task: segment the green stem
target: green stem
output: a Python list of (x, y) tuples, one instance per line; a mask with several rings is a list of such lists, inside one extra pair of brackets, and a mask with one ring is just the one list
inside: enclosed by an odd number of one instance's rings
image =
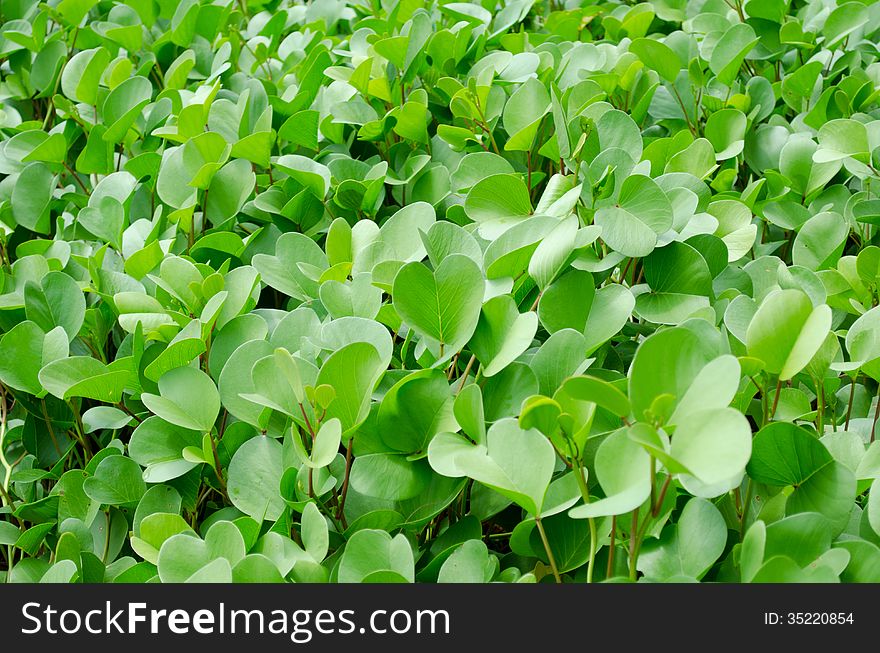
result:
[(852, 412), (856, 381), (858, 376), (858, 373), (853, 377), (850, 389), (850, 393), (847, 410), (845, 422), (845, 426), (844, 430), (849, 430), (849, 426)]
[(873, 443), (875, 440), (875, 433), (878, 421), (880, 418), (880, 388), (878, 388), (877, 399), (877, 403), (873, 420), (872, 424), (870, 440)]
[(122, 400), (115, 405), (128, 415), (134, 419), (140, 424), (143, 420), (140, 418), (126, 406)]
[(94, 455), (86, 435), (79, 410), (71, 400), (69, 403), (68, 401), (68, 406), (74, 416), (74, 431), (79, 442), (83, 448), (86, 456), (90, 459)]
[[(14, 512), (16, 508), (14, 501), (4, 486), (0, 483), (0, 498), (3, 502), (3, 505), (9, 507), (10, 511)], [(24, 528), (24, 523), (19, 517), (15, 517), (21, 527)]]
[(637, 578), (636, 564), (639, 550), (639, 540), (638, 507), (632, 511), (632, 520), (630, 536), (630, 555), (629, 576), (630, 580), (635, 581)]
[(611, 578), (613, 571), (614, 556), (615, 550), (616, 522), (616, 514), (612, 518), (612, 523), (610, 535), (610, 545), (606, 573), (606, 578)]
[(542, 296), (542, 292), (539, 291), (534, 301), (529, 310), (531, 312), (533, 312), (537, 310), (540, 300)]
[(57, 440), (47, 409), (44, 397), (41, 401), (41, 405), (42, 413), (46, 423), (48, 431), (54, 446), (59, 457), (63, 455)]
[[(209, 189), (205, 189), (203, 200), (203, 206), (201, 223), (200, 234), (204, 234), (206, 228), (207, 222), (207, 213), (209, 193)], [(195, 224), (193, 221), (193, 231), (195, 228)]]
[[(589, 558), (587, 572), (587, 583), (592, 583), (595, 559), (597, 547), (597, 527), (595, 522), (595, 518), (590, 517), (588, 520), (590, 531), (590, 545)], [(580, 458), (576, 458), (576, 462), (578, 468), (575, 473), (581, 493), (583, 499), (586, 504), (590, 503), (590, 498), (589, 491), (584, 474), (583, 462)]]
[(106, 564), (110, 561), (108, 559), (109, 555), (111, 535), (111, 520), (110, 516), (109, 511), (104, 513), (105, 515), (106, 533), (103, 554), (100, 559)]
[(338, 504), (336, 516), (340, 521), (344, 528), (347, 528), (344, 512), (345, 504), (348, 491), (351, 467), (352, 465), (353, 443), (353, 438), (350, 438), (346, 450), (346, 465), (340, 500)]
[(8, 488), (12, 472), (12, 467), (8, 462), (5, 456), (5, 441), (7, 422), (7, 399), (5, 389), (0, 386), (0, 464), (2, 464), (4, 471), (4, 477), (1, 484), (5, 494)]
[(461, 381), (458, 388), (457, 393), (460, 393), (463, 389), (467, 381), (468, 375), (476, 359), (475, 355), (472, 354), (468, 361), (464, 370), (461, 376)]
[(678, 102), (681, 108), (688, 128), (692, 135), (696, 137), (696, 132), (694, 128), (691, 123), (687, 110), (679, 93), (674, 84), (671, 84), (672, 91)]
[(86, 195), (90, 197), (90, 192), (79, 178), (74, 170), (70, 166), (66, 161), (61, 162), (73, 179), (81, 188)]
[(775, 415), (778, 405), (779, 398), (781, 393), (782, 381), (778, 379), (773, 403), (770, 413), (768, 421), (772, 421)]
[(755, 381), (753, 377), (750, 377), (755, 385), (759, 389), (761, 402), (762, 412), (762, 427), (766, 425), (768, 420), (769, 408), (767, 397), (766, 389), (763, 385), (758, 385)]
[(311, 438), (311, 443), (313, 447), (316, 436), (316, 433), (312, 426), (302, 403), (299, 403), (302, 415)]
[(527, 153), (527, 187), (530, 195), (532, 191), (532, 168), (531, 153), (530, 149)]
[(743, 503), (740, 527), (740, 538), (743, 539), (746, 527), (746, 524), (753, 491), (751, 477), (747, 481), (745, 497)]
[(547, 555), (549, 563), (555, 579), (558, 584), (562, 582), (556, 563), (556, 562), (543, 526), (541, 519), (536, 516), (535, 519), (536, 525), (539, 531), (545, 551)]
[(224, 495), (225, 495), (228, 500), (228, 492), (226, 483), (222, 475), (221, 469), (221, 465), (215, 439), (213, 433), (209, 435), (211, 443), (212, 451), (214, 459), (214, 469), (215, 473)]
[(672, 479), (672, 474), (666, 476), (666, 479), (654, 504), (653, 503), (651, 514), (655, 518), (658, 516)]

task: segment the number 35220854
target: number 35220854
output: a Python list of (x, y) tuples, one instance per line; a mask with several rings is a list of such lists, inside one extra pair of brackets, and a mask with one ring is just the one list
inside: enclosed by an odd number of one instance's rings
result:
[(849, 612), (764, 612), (764, 621), (765, 625), (852, 625), (854, 621), (853, 613)]

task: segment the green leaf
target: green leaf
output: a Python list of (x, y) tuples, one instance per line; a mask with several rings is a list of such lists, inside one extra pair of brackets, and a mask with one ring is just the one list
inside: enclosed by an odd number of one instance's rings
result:
[(831, 326), (831, 310), (827, 305), (813, 306), (808, 296), (801, 290), (787, 289), (774, 292), (765, 298), (749, 325), (746, 335), (746, 346), (750, 356), (760, 359), (768, 372), (778, 375), (781, 381), (790, 379), (807, 365), (822, 345)]
[(532, 148), (542, 118), (550, 109), (550, 97), (546, 87), (536, 78), (530, 77), (510, 96), (505, 105), (502, 118), (504, 127), (510, 137), (505, 145), (505, 151), (529, 150)]
[(437, 581), (439, 583), (483, 583), (490, 582), (498, 565), (489, 555), (488, 549), (482, 541), (476, 540), (469, 540), (465, 542), (448, 557), (440, 569)]
[(16, 325), (0, 338), (0, 381), (12, 388), (41, 397), (45, 393), (38, 376), (41, 368), (55, 360), (66, 358), (69, 350), (69, 340), (67, 332), (59, 326), (44, 334), (43, 330), (33, 322), (26, 320)]
[(191, 367), (178, 367), (165, 373), (158, 381), (159, 395), (144, 393), (140, 398), (148, 408), (157, 415), (170, 423), (187, 429), (204, 432), (212, 429), (220, 410), (220, 396), (211, 378), (199, 370)]
[(736, 23), (725, 31), (714, 47), (710, 58), (709, 67), (719, 81), (726, 86), (730, 86), (736, 78), (739, 69), (746, 56), (759, 41), (752, 27), (746, 23)]
[(16, 223), (35, 232), (46, 234), (50, 232), (49, 215), (50, 205), (53, 190), (56, 184), (56, 180), (50, 169), (44, 164), (40, 162), (33, 162), (23, 169), (14, 181), (10, 201), (12, 216)]
[(305, 273), (303, 266), (314, 266), (322, 271), (328, 267), (326, 255), (312, 239), (300, 233), (286, 233), (276, 240), (274, 254), (257, 253), (252, 260), (253, 265), (261, 275), (263, 281), (273, 288), (300, 300), (304, 301), (318, 296), (318, 282)]
[(832, 212), (823, 212), (814, 216), (802, 225), (795, 239), (792, 251), (792, 263), (814, 270), (819, 270), (835, 266), (842, 252), (845, 241), (849, 234), (849, 228), (842, 216)]
[(184, 459), (183, 450), (188, 447), (201, 447), (202, 439), (200, 432), (180, 427), (165, 421), (160, 417), (152, 416), (140, 423), (132, 434), (129, 444), (129, 453), (132, 459), (145, 468), (143, 476), (147, 482), (160, 483), (182, 476), (198, 465), (198, 463)]
[(813, 163), (829, 163), (851, 157), (867, 156), (869, 150), (867, 130), (863, 123), (850, 119), (834, 119), (823, 124), (818, 133), (819, 147), (812, 156)]
[(672, 208), (665, 194), (655, 182), (648, 177), (640, 175), (633, 175), (624, 179), (617, 202), (613, 205), (601, 208), (596, 212), (595, 223), (602, 228), (601, 237), (612, 248), (625, 256), (634, 257), (647, 256), (657, 244), (657, 236), (668, 230), (672, 225), (673, 219)]
[(388, 390), (379, 406), (378, 423), (381, 441), (391, 450), (406, 453), (420, 452), (425, 450), (432, 438), (441, 431), (456, 430), (458, 425), (453, 415), (453, 399), (451, 389), (444, 373), (439, 370), (430, 369), (415, 372), (405, 377)]
[(394, 278), (392, 294), (395, 309), (402, 319), (419, 333), (439, 343), (441, 360), (454, 354), (469, 340), (477, 326), (484, 289), (483, 275), (472, 259), (462, 255), (451, 255), (443, 260), (434, 272), (421, 263), (410, 263), (402, 267)]
[(491, 299), (483, 305), (478, 323), (470, 342), (471, 349), (481, 364), (481, 374), (486, 377), (493, 376), (522, 354), (531, 344), (537, 330), (538, 316), (532, 312), (520, 314), (515, 302), (509, 295), (502, 295)]
[(64, 68), (60, 80), (62, 92), (72, 100), (88, 104), (95, 104), (101, 75), (110, 62), (110, 55), (107, 50), (99, 47), (91, 49), (84, 50), (77, 53), (70, 58)]
[(386, 366), (375, 347), (371, 344), (364, 342), (354, 342), (339, 349), (329, 356), (317, 374), (316, 385), (327, 384), (334, 388), (336, 392), (335, 398), (327, 408), (325, 417), (329, 419), (336, 418), (340, 420), (344, 436), (348, 435), (365, 420), (369, 412), (371, 394)]
[(671, 440), (669, 455), (689, 471), (681, 480), (686, 489), (696, 496), (712, 498), (739, 485), (752, 452), (751, 430), (745, 417), (733, 408), (720, 408), (692, 412), (680, 421)]
[(595, 455), (595, 475), (606, 497), (570, 509), (568, 515), (575, 519), (581, 519), (622, 514), (638, 508), (651, 494), (650, 456), (645, 449), (628, 437), (625, 429), (620, 429), (608, 436), (599, 446)]
[(640, 552), (637, 567), (648, 579), (661, 582), (680, 577), (700, 579), (718, 559), (724, 551), (727, 538), (727, 530), (723, 517), (716, 507), (704, 499), (692, 498), (685, 506), (676, 524), (667, 526), (659, 539), (646, 541)]
[(535, 429), (524, 430), (519, 427), (516, 420), (507, 418), (497, 421), (488, 429), (486, 445), (474, 445), (465, 437), (451, 433), (440, 434), (431, 441), (428, 450), (428, 458), (433, 469), (442, 475), (454, 477), (467, 476), (495, 490), (515, 502), (532, 515), (540, 516), (553, 471), (555, 453), (549, 441)]
[(759, 431), (753, 440), (752, 456), (747, 468), (748, 475), (755, 481), (771, 485), (800, 485), (823, 467), (833, 461), (831, 455), (827, 450), (816, 438), (802, 428), (790, 423), (780, 422), (770, 424)]
[(185, 532), (174, 535), (164, 541), (159, 552), (157, 565), (160, 579), (165, 583), (184, 582), (232, 582), (232, 567), (240, 563), (246, 556), (245, 543), (240, 531), (231, 521), (218, 521), (207, 530), (204, 541), (193, 535)]
[(127, 505), (139, 501), (146, 491), (146, 485), (141, 475), (141, 469), (135, 461), (122, 455), (110, 455), (99, 462), (92, 477), (86, 478), (83, 487), (86, 494), (94, 501), (100, 504), (119, 505)]
[(111, 403), (118, 403), (132, 375), (130, 360), (120, 359), (109, 365), (105, 365), (96, 359), (86, 356), (72, 356), (52, 361), (41, 369), (38, 375), (39, 381), (43, 388), (51, 394), (61, 399), (67, 400), (71, 397), (83, 397)]
[(238, 448), (229, 464), (227, 487), (230, 500), (236, 508), (258, 521), (268, 520), (275, 521), (282, 515), (286, 508), (280, 489), (281, 478), (284, 472), (284, 463), (281, 443), (265, 436), (258, 436), (247, 441)]
[(714, 113), (707, 119), (704, 132), (706, 137), (712, 145), (716, 153), (716, 158), (719, 162), (739, 155), (743, 150), (747, 123), (747, 118), (741, 111), (734, 109), (723, 109)]
[(417, 496), (425, 491), (430, 481), (431, 471), (425, 460), (411, 461), (401, 455), (385, 453), (370, 453), (357, 456), (352, 466), (350, 481), (352, 489), (365, 496), (388, 501), (403, 501)]
[(399, 534), (394, 537), (383, 531), (371, 529), (364, 529), (356, 532), (348, 541), (339, 562), (339, 581), (343, 583), (401, 583), (414, 582), (414, 563), (413, 552), (405, 535)]
[(865, 5), (859, 2), (846, 2), (836, 7), (826, 18), (822, 30), (824, 37), (824, 47), (831, 48), (838, 44), (869, 21), (869, 15)]
[[(671, 417), (676, 403), (684, 399), (701, 370), (717, 356), (712, 344), (694, 331), (683, 327), (674, 327), (656, 332), (644, 341), (638, 349), (629, 371), (629, 398), (632, 404), (633, 414), (640, 420), (646, 418), (649, 422), (655, 419)], [(664, 396), (672, 397), (667, 411), (657, 412), (655, 401)], [(661, 369), (665, 371), (661, 376), (655, 372)]]
[(664, 79), (669, 82), (675, 81), (682, 66), (679, 56), (672, 48), (660, 41), (647, 38), (637, 38), (630, 43), (629, 51), (637, 55), (646, 66), (655, 71)]
[(520, 176), (513, 174), (501, 173), (487, 176), (473, 185), (466, 197), (464, 207), (468, 216), (480, 225), (481, 231), (485, 236), (496, 236), (523, 219), (532, 213), (532, 208), (527, 187)]
[(341, 424), (338, 418), (333, 418), (322, 423), (317, 433), (309, 456), (302, 461), (309, 467), (314, 468), (323, 468), (330, 464), (334, 459), (338, 452), (341, 440)]
[(857, 490), (855, 477), (852, 471), (845, 465), (836, 461), (832, 461), (818, 470), (797, 486), (786, 502), (786, 513), (814, 512), (824, 515), (828, 520), (835, 535), (840, 534), (848, 524)]

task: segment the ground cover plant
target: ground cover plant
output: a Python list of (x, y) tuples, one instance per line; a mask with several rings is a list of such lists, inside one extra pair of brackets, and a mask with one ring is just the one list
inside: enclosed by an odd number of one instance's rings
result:
[(880, 582), (880, 443), (875, 441), (880, 373), (880, 172), (880, 5), (851, 1), (718, 0), (654, 2), (361, 0), (127, 0), (3, 0), (0, 47), (0, 579), (9, 582), (598, 582), (603, 581)]

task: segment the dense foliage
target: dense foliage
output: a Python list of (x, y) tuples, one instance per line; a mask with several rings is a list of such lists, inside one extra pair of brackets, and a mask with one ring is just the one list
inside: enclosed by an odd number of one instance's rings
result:
[(125, 0), (3, 0), (0, 34), (0, 499), (0, 578), (10, 581), (578, 582), (623, 579), (650, 581), (880, 581), (880, 443), (875, 442), (880, 374), (880, 194), (880, 5), (828, 0), (657, 0), (653, 2), (361, 0)]

